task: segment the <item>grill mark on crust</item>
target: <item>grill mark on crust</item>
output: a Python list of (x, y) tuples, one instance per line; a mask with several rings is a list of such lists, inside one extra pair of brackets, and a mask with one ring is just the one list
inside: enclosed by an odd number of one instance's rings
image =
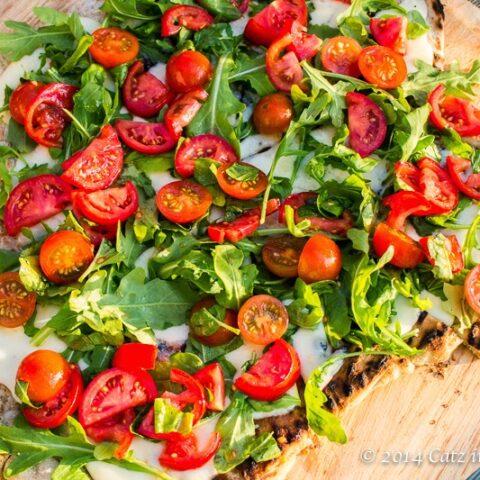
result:
[(480, 321), (476, 321), (471, 327), (470, 331), (468, 332), (467, 341), (469, 346), (477, 350), (480, 350)]

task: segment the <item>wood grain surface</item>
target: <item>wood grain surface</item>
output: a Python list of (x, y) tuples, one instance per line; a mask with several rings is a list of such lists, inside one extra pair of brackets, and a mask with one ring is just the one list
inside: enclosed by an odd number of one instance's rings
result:
[[(366, 400), (343, 417), (343, 423), (349, 435), (349, 444), (342, 446), (323, 442), (321, 446), (299, 459), (288, 478), (302, 480), (418, 480), (451, 480), (464, 479), (480, 466), (480, 421), (479, 417), (480, 365), (466, 349), (459, 348), (448, 365), (441, 369), (418, 369), (412, 374), (401, 378), (388, 386), (377, 390)], [(480, 10), (464, 0), (446, 0), (446, 63), (456, 59), (466, 67), (475, 59), (480, 57)], [(83, 0), (0, 0), (0, 20), (33, 21), (31, 6), (48, 6), (70, 11), (80, 4), (84, 12)]]

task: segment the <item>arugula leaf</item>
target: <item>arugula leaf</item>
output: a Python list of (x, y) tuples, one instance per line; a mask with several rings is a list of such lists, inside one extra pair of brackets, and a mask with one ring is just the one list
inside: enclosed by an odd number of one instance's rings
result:
[(101, 10), (108, 14), (110, 14), (121, 21), (123, 19), (145, 21), (150, 20), (155, 20), (161, 17), (162, 12), (161, 12), (159, 3), (154, 0), (105, 0)]
[(250, 165), (246, 164), (243, 165), (239, 163), (234, 163), (229, 167), (225, 170), (229, 177), (237, 181), (242, 181), (246, 182), (251, 181), (255, 181), (259, 175), (259, 171), (254, 167)]
[(243, 39), (243, 35), (234, 36), (232, 28), (229, 23), (215, 23), (210, 26), (194, 33), (193, 39), (193, 43), (196, 49), (203, 52), (211, 55), (217, 58), (226, 54), (231, 54), (236, 51), (241, 44)]
[(263, 412), (267, 413), (282, 409), (289, 409), (295, 407), (300, 407), (302, 404), (301, 400), (299, 396), (294, 396), (289, 394), (285, 394), (276, 400), (272, 401), (263, 401), (255, 400), (250, 398), (248, 402), (255, 412)]
[(265, 61), (264, 56), (258, 56), (254, 58), (250, 58), (245, 54), (240, 54), (236, 59), (235, 64), (235, 68), (229, 76), (229, 82), (245, 81), (249, 82), (251, 86), (259, 96), (264, 96), (275, 91), (275, 89), (271, 83), (266, 72)]
[(424, 17), (416, 10), (409, 10), (406, 15), (408, 20), (407, 31), (407, 39), (415, 39), (420, 37), (429, 31), (430, 27), (427, 23)]
[(187, 343), (186, 352), (192, 352), (198, 355), (204, 363), (209, 363), (222, 357), (228, 353), (235, 350), (239, 348), (243, 343), (240, 337), (236, 336), (236, 337), (226, 344), (221, 346), (215, 347), (209, 347), (197, 341), (191, 337), (188, 338)]
[(60, 68), (59, 71), (60, 74), (64, 74), (71, 71), (75, 67), (82, 57), (86, 55), (90, 46), (92, 45), (93, 41), (93, 36), (89, 35), (85, 35), (81, 37), (75, 50), (71, 55)]
[(464, 142), (461, 136), (453, 129), (444, 129), (444, 133), (441, 138), (443, 144), (452, 154), (465, 158), (470, 159), (473, 173), (480, 173), (480, 150), (475, 148), (468, 143)]
[(371, 17), (376, 13), (383, 10), (393, 10), (405, 15), (407, 14), (407, 10), (396, 2), (395, 0), (352, 0), (352, 1), (349, 7), (337, 17), (337, 23), (340, 27), (349, 17), (357, 17), (363, 24), (368, 25)]
[(465, 267), (469, 269), (473, 268), (477, 264), (473, 260), (473, 253), (474, 249), (478, 249), (479, 243), (477, 237), (477, 232), (480, 225), (480, 214), (478, 214), (473, 220), (468, 230), (462, 247), (465, 263)]
[(78, 40), (85, 34), (84, 29), (81, 22), (79, 14), (76, 11), (69, 15), (64, 12), (48, 7), (34, 7), (33, 12), (41, 22), (47, 25), (61, 26), (65, 25), (69, 28), (74, 38)]
[(28, 387), (29, 383), (21, 380), (17, 380), (15, 384), (15, 394), (23, 405), (26, 405), (32, 408), (40, 408), (33, 404), (28, 395)]
[(7, 129), (6, 137), (6, 141), (19, 153), (27, 153), (32, 151), (36, 146), (35, 142), (27, 135), (25, 130), (23, 126), (14, 121), (13, 118), (10, 118)]
[(154, 422), (155, 434), (177, 432), (184, 435), (188, 434), (192, 431), (193, 421), (193, 413), (189, 412), (185, 412), (173, 406), (169, 399), (157, 398), (154, 403)]
[(294, 301), (286, 306), (288, 312), (290, 321), (294, 324), (304, 328), (313, 328), (323, 321), (325, 313), (319, 294), (313, 289), (312, 285), (308, 285), (302, 280), (298, 278), (295, 283), (294, 292)]
[(19, 265), (19, 253), (14, 251), (0, 249), (0, 272), (9, 271), (15, 268)]
[(199, 4), (213, 15), (220, 21), (232, 21), (240, 18), (242, 14), (238, 7), (235, 4), (235, 3), (228, 0), (198, 0)]
[(434, 263), (432, 270), (436, 278), (439, 278), (445, 281), (449, 281), (453, 279), (452, 265), (451, 260), (451, 246), (449, 240), (441, 233), (428, 238), (427, 246), (430, 257), (433, 259)]

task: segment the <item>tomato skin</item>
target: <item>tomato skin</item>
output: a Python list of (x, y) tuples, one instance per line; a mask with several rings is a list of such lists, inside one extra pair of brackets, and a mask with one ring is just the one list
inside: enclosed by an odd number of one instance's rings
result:
[(195, 160), (199, 158), (209, 158), (218, 162), (231, 164), (239, 160), (238, 155), (230, 144), (222, 138), (212, 134), (205, 134), (185, 139), (178, 149), (175, 156), (175, 169), (179, 175), (185, 178), (193, 176), (195, 168)]
[(20, 232), (23, 227), (30, 227), (59, 213), (70, 203), (71, 197), (71, 188), (61, 177), (50, 174), (46, 174), (30, 178), (18, 184), (10, 193), (4, 211), (4, 223), (7, 234), (11, 236), (15, 236)]
[(198, 6), (184, 5), (177, 5), (168, 9), (163, 15), (161, 21), (161, 36), (166, 37), (175, 35), (180, 31), (182, 27), (194, 31), (198, 31), (208, 27), (214, 22), (214, 18), (204, 9)]
[(31, 318), (35, 311), (37, 295), (33, 292), (28, 292), (22, 283), (18, 272), (5, 272), (0, 274), (0, 327), (13, 328), (23, 325)]
[(115, 128), (122, 141), (130, 148), (138, 152), (149, 155), (164, 153), (172, 150), (175, 146), (177, 142), (177, 137), (172, 135), (165, 125), (161, 123), (140, 122), (125, 120), (117, 120), (115, 123)]
[(127, 63), (136, 58), (139, 52), (140, 48), (138, 40), (135, 36), (128, 32), (119, 28), (111, 27), (106, 28), (99, 28), (93, 32), (93, 36), (94, 40), (89, 49), (90, 54), (95, 61), (104, 67), (108, 69), (115, 67), (124, 63)]
[(12, 118), (18, 123), (22, 125), (24, 124), (26, 113), (30, 105), (44, 86), (43, 84), (35, 81), (27, 81), (16, 87), (11, 96), (9, 102), (9, 108)]
[(167, 61), (166, 72), (167, 83), (172, 90), (179, 93), (185, 93), (193, 89), (202, 87), (209, 82), (212, 77), (213, 69), (209, 59), (204, 55), (197, 51), (185, 50), (173, 56)]
[(395, 251), (393, 257), (389, 263), (399, 268), (406, 268), (404, 269), (414, 268), (423, 261), (424, 257), (422, 250), (417, 243), (407, 235), (401, 231), (391, 227), (384, 223), (381, 223), (377, 225), (373, 238), (373, 245), (376, 256), (380, 257), (385, 253), (390, 246), (394, 246)]
[(47, 401), (39, 408), (34, 408), (26, 406), (22, 408), (22, 413), (29, 424), (39, 428), (51, 429), (59, 426), (65, 422), (68, 416), (72, 415), (78, 407), (83, 390), (83, 380), (79, 368), (75, 365), (70, 365), (71, 372), (68, 381), (60, 392), (53, 398)]
[(406, 55), (407, 37), (407, 30), (408, 22), (406, 17), (402, 16), (397, 17), (381, 18), (370, 18), (370, 29), (373, 37), (378, 44), (389, 48), (402, 55)]
[(47, 279), (56, 284), (65, 285), (73, 282), (78, 279), (94, 259), (94, 246), (85, 236), (75, 231), (67, 230), (63, 230), (54, 233), (49, 236), (41, 246), (39, 258), (40, 266)]
[(351, 148), (364, 157), (368, 156), (380, 147), (383, 143), (387, 134), (387, 121), (383, 110), (373, 101), (365, 95), (355, 92), (348, 92), (346, 95), (346, 100), (348, 107), (348, 123), (350, 134), (349, 140)]
[[(449, 258), (452, 269), (452, 274), (455, 275), (462, 271), (464, 267), (464, 263), (462, 251), (461, 247), (456, 236), (454, 235), (447, 235), (446, 238), (448, 243), (447, 247), (449, 251)], [(425, 256), (431, 265), (435, 267), (435, 261), (430, 254), (428, 243), (432, 236), (420, 238), (419, 243)]]
[(105, 190), (93, 192), (77, 192), (75, 201), (80, 213), (86, 218), (100, 225), (109, 226), (113, 226), (120, 222), (127, 220), (130, 216), (134, 215), (138, 208), (138, 193), (133, 183), (128, 180), (123, 187), (111, 187)]
[(401, 55), (389, 48), (377, 45), (364, 48), (360, 54), (358, 60), (358, 65), (361, 73), (368, 82), (385, 89), (392, 89), (401, 85), (407, 76), (407, 67), (404, 59)]
[(183, 180), (170, 183), (164, 186), (158, 191), (156, 199), (157, 208), (163, 216), (174, 223), (185, 224), (191, 223), (201, 218), (208, 212), (213, 200), (211, 194), (206, 188), (199, 184), (188, 180)]
[(480, 284), (480, 265), (476, 265), (467, 275), (465, 280), (464, 287), (464, 292), (466, 300), (469, 306), (478, 314), (480, 314), (480, 292), (479, 288)]
[(127, 343), (118, 347), (118, 348), (114, 355), (112, 362), (112, 367), (123, 369), (138, 369), (151, 370), (155, 367), (155, 363), (159, 349), (154, 345), (138, 343)]
[[(192, 331), (192, 337), (205, 345), (214, 347), (226, 344), (235, 337), (235, 333), (221, 326), (220, 325), (216, 332), (210, 335), (199, 335)], [(193, 307), (191, 311), (190, 316), (204, 308), (209, 308), (216, 304), (214, 297), (206, 297), (206, 298), (199, 300)], [(237, 315), (235, 311), (227, 308), (223, 322), (232, 327), (237, 328)]]
[(71, 85), (60, 83), (50, 83), (39, 90), (37, 94), (27, 108), (24, 122), (25, 130), (28, 136), (38, 144), (48, 147), (61, 147), (63, 143), (62, 134), (64, 129), (69, 122), (70, 124), (70, 119), (62, 109), (72, 110), (73, 106), (73, 96), (79, 89)]
[(305, 283), (311, 283), (326, 280), (333, 280), (337, 279), (341, 271), (342, 265), (342, 257), (341, 252), (337, 244), (328, 237), (321, 234), (316, 234), (307, 241), (300, 255), (298, 266), (298, 275)]
[(431, 202), (424, 197), (421, 193), (414, 191), (400, 191), (388, 196), (383, 199), (383, 204), (391, 209), (386, 221), (387, 225), (399, 231), (404, 231), (406, 226), (406, 221), (408, 217), (413, 215), (418, 216), (426, 216), (431, 215), (432, 207)]
[(64, 170), (62, 178), (72, 185), (86, 191), (91, 191), (103, 189), (109, 187), (118, 177), (122, 171), (124, 154), (120, 142), (116, 133), (112, 126), (106, 125), (101, 131), (99, 136), (91, 142), (87, 148), (77, 153), (61, 165)]
[(447, 168), (451, 178), (459, 190), (467, 196), (476, 200), (480, 200), (480, 173), (472, 173), (464, 180), (462, 177), (466, 172), (471, 171), (471, 161), (457, 156), (447, 156)]
[(315, 35), (306, 33), (307, 29), (303, 25), (296, 21), (292, 25), (291, 33), (292, 35), (292, 44), (287, 47), (287, 50), (294, 52), (299, 61), (305, 60), (309, 60), (317, 54), (320, 49), (322, 42), (322, 40)]
[(47, 402), (57, 396), (64, 387), (71, 375), (71, 369), (65, 358), (58, 353), (50, 350), (36, 350), (25, 357), (18, 367), (16, 379), (28, 383), (27, 394), (29, 398), (32, 402), (39, 403)]
[(207, 410), (216, 411), (223, 411), (225, 407), (225, 383), (223, 370), (220, 364), (218, 362), (207, 365), (193, 375), (193, 377), (206, 389), (208, 389), (211, 397), (207, 396), (207, 402), (206, 406)]
[(225, 163), (219, 167), (217, 171), (217, 180), (219, 185), (223, 192), (234, 198), (242, 200), (249, 200), (256, 197), (265, 191), (268, 185), (267, 175), (257, 168), (245, 163), (239, 162), (239, 165), (246, 165), (256, 170), (256, 178), (252, 180), (238, 181), (229, 176), (227, 169), (231, 166)]
[(256, 105), (253, 114), (253, 122), (256, 130), (262, 134), (280, 134), (285, 132), (288, 128), (294, 116), (293, 111), (293, 103), (287, 95), (280, 93), (274, 93), (262, 97)]
[(164, 116), (164, 122), (171, 135), (175, 138), (180, 138), (184, 127), (188, 126), (200, 109), (202, 105), (208, 98), (208, 93), (202, 88), (196, 88), (178, 97), (169, 107)]
[(259, 345), (267, 345), (282, 337), (288, 327), (289, 319), (287, 310), (281, 301), (269, 295), (262, 294), (253, 296), (243, 303), (238, 313), (238, 325), (242, 337), (249, 342)]
[(456, 131), (460, 136), (465, 137), (480, 135), (480, 110), (469, 100), (451, 95), (446, 95), (446, 85), (440, 84), (431, 92), (428, 98), (428, 102), (432, 109), (430, 116), (431, 123), (438, 129), (450, 128)]
[(358, 59), (362, 50), (362, 48), (356, 40), (350, 37), (342, 36), (338, 36), (326, 40), (323, 45), (321, 51), (321, 61), (324, 68), (330, 72), (348, 75), (357, 78), (360, 76), (360, 71), (358, 65)]
[(296, 382), (299, 378), (300, 374), (300, 360), (296, 351), (289, 343), (282, 339), (278, 339), (270, 348), (252, 367), (234, 382), (235, 387), (252, 398), (262, 401), (274, 401), (288, 391)]
[(143, 62), (138, 60), (129, 68), (128, 73), (122, 88), (122, 97), (126, 108), (133, 114), (145, 118), (155, 117), (160, 111), (164, 105), (172, 100), (172, 94), (164, 83), (158, 78), (149, 72), (145, 72)]
[(282, 278), (296, 278), (298, 275), (298, 264), (301, 252), (306, 242), (305, 239), (287, 235), (280, 237), (269, 239), (262, 249), (262, 261), (270, 272)]

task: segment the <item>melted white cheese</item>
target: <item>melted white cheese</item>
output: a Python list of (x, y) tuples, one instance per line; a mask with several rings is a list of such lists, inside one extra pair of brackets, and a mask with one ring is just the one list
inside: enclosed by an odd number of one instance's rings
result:
[[(46, 164), (50, 167), (53, 167), (59, 163), (52, 159), (52, 158), (47, 147), (40, 145), (38, 145), (35, 149), (30, 152), (23, 155), (23, 157), (28, 165), (31, 166)], [(16, 168), (22, 168), (23, 164), (20, 162), (16, 162)]]
[(246, 342), (242, 346), (235, 350), (226, 354), (225, 356), (226, 360), (230, 362), (235, 368), (237, 372), (234, 378), (239, 377), (242, 373), (241, 368), (246, 362), (252, 360), (253, 357), (260, 358), (265, 347)]
[(149, 73), (153, 74), (155, 76), (165, 83), (166, 81), (166, 64), (161, 62), (159, 62), (149, 69)]
[(245, 15), (240, 18), (232, 22), (230, 22), (230, 26), (232, 29), (233, 35), (236, 36), (242, 35), (245, 29), (247, 22), (248, 24), (249, 16)]
[(158, 341), (162, 341), (171, 344), (183, 344), (187, 341), (189, 332), (189, 328), (187, 324), (182, 324), (182, 325), (171, 327), (164, 330), (154, 330), (155, 337)]
[(169, 171), (163, 171), (161, 172), (150, 172), (147, 174), (151, 181), (152, 181), (152, 185), (156, 192), (165, 185), (174, 181), (179, 180), (172, 176)]
[(312, 4), (313, 8), (310, 12), (311, 23), (315, 25), (320, 25), (324, 24), (328, 25), (332, 27), (337, 27), (337, 17), (348, 8), (348, 5), (340, 1), (330, 0), (312, 0)]
[(407, 40), (406, 53), (404, 58), (407, 66), (407, 70), (409, 73), (417, 71), (415, 64), (416, 60), (421, 60), (429, 65), (433, 65), (434, 59), (434, 51), (432, 45), (431, 35), (427, 33), (415, 39)]
[(398, 295), (394, 303), (394, 307), (397, 315), (392, 318), (393, 323), (397, 322), (400, 326), (400, 331), (402, 335), (406, 334), (412, 329), (414, 324), (416, 323), (421, 312), (419, 308), (412, 305), (412, 301), (402, 295)]
[(445, 304), (449, 302), (443, 302), (440, 298), (425, 290), (421, 292), (421, 298), (427, 298), (431, 301), (432, 305), (428, 310), (428, 313), (437, 319), (449, 326), (453, 325), (454, 319), (454, 315), (449, 310)]
[[(389, 170), (393, 166), (388, 162), (383, 159), (378, 158), (378, 161), (374, 168), (371, 171), (361, 174), (364, 179), (369, 181), (372, 190), (377, 193), (380, 193), (385, 189), (383, 184), (389, 175)], [(376, 158), (375, 156), (372, 157)]]
[(147, 279), (149, 274), (148, 267), (149, 260), (155, 256), (158, 252), (158, 251), (155, 247), (151, 247), (144, 252), (139, 256), (135, 262), (134, 266), (137, 268), (142, 268), (145, 272)]

